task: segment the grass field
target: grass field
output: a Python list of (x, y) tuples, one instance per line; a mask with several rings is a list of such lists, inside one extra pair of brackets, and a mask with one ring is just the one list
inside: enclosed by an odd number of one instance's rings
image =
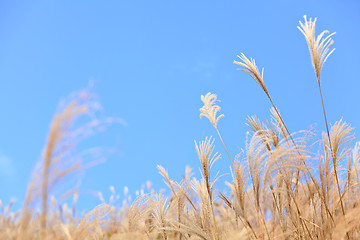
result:
[[(63, 196), (72, 196), (73, 205), (58, 204), (51, 192), (69, 177), (95, 163), (83, 163), (80, 156), (74, 154), (75, 147), (83, 139), (116, 120), (110, 118), (103, 121), (95, 119), (74, 130), (74, 123), (84, 115), (90, 115), (97, 110), (97, 103), (88, 91), (80, 91), (73, 95), (70, 100), (62, 104), (52, 122), (43, 156), (34, 171), (28, 188), (22, 209), (13, 213), (10, 206), (1, 205), (0, 224), (0, 239), (165, 239), (307, 239), (360, 239), (360, 180), (359, 175), (360, 143), (355, 143), (354, 133), (350, 125), (341, 119), (334, 123), (328, 123), (321, 88), (321, 73), (323, 65), (333, 51), (331, 35), (325, 31), (316, 36), (315, 31), (316, 20), (309, 19), (305, 16), (299, 27), (307, 42), (315, 74), (314, 81), (318, 87), (326, 131), (320, 136), (315, 136), (314, 131), (310, 129), (292, 134), (283, 120), (264, 82), (262, 73), (255, 64), (255, 60), (241, 53), (234, 64), (256, 81), (272, 105), (270, 119), (262, 122), (255, 116), (248, 117), (247, 122), (251, 132), (245, 150), (234, 158), (228, 154), (227, 145), (222, 139), (218, 124), (222, 117), (216, 95), (211, 93), (201, 96), (203, 106), (200, 110), (200, 117), (207, 118), (216, 130), (219, 135), (194, 142), (200, 162), (201, 179), (192, 178), (192, 170), (188, 167), (181, 182), (173, 181), (163, 166), (157, 167), (171, 193), (168, 197), (162, 192), (153, 191), (150, 184), (142, 190), (137, 199), (130, 201), (125, 200), (122, 208), (115, 207), (112, 200), (117, 197), (115, 191), (112, 187), (113, 196), (109, 203), (105, 201), (88, 213), (80, 214), (75, 207), (78, 195), (76, 190), (65, 191)], [(231, 167), (231, 181), (225, 183), (231, 191), (230, 196), (214, 188), (215, 184), (227, 170), (216, 174), (212, 172), (212, 166), (221, 156), (214, 150), (214, 138), (219, 140), (227, 152), (227, 156), (222, 156), (222, 161), (227, 161)], [(318, 146), (315, 152), (313, 146)]]

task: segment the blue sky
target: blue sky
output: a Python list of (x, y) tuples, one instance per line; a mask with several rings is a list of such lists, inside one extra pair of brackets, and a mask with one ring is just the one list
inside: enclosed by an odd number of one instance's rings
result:
[(200, 96), (210, 91), (217, 94), (225, 117), (218, 124), (231, 155), (235, 156), (245, 144), (247, 128), (245, 122), (246, 116), (255, 114), (263, 120), (270, 118), (270, 104), (255, 82), (232, 63), (240, 52), (256, 59), (257, 66), (264, 67), (264, 81), (291, 132), (308, 128), (312, 123), (316, 123), (317, 136), (325, 129), (317, 85), (305, 39), (296, 27), (304, 14), (318, 18), (317, 33), (326, 29), (337, 34), (333, 37), (336, 50), (326, 63), (322, 72), (322, 85), (328, 119), (331, 124), (342, 118), (353, 126), (356, 134), (360, 126), (359, 99), (360, 35), (360, 3), (353, 1), (100, 1), (0, 1), (0, 161), (0, 199), (6, 203), (13, 196), (21, 203), (34, 165), (39, 160), (46, 141), (50, 123), (59, 101), (73, 91), (85, 88), (91, 80), (95, 83), (94, 91), (99, 95), (106, 115), (122, 118), (127, 126), (114, 125), (106, 132), (93, 137), (90, 142), (95, 146), (116, 147), (120, 154), (109, 156), (106, 162), (86, 171), (81, 180), (82, 193), (78, 203), (87, 209), (100, 202), (91, 195), (91, 191), (102, 191), (105, 197), (110, 195), (109, 185), (121, 192), (125, 185), (133, 195), (146, 181), (151, 181), (155, 189), (165, 188), (155, 166), (159, 163), (169, 170), (170, 176), (179, 179), (187, 164), (198, 174), (199, 163), (194, 146), (194, 140), (201, 141), (207, 136), (214, 135), (216, 148), (224, 157), (216, 163), (215, 170), (227, 173), (230, 164), (215, 132), (208, 120), (199, 118)]

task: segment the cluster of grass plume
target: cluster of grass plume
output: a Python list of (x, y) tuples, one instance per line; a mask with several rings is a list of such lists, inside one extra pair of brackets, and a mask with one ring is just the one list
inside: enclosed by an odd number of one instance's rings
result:
[[(57, 202), (55, 197), (49, 197), (55, 185), (85, 167), (74, 152), (77, 142), (87, 136), (90, 130), (101, 125), (98, 120), (94, 120), (84, 128), (73, 131), (72, 127), (76, 119), (93, 111), (92, 97), (86, 92), (77, 95), (57, 113), (51, 126), (47, 144), (43, 156), (36, 169), (29, 185), (23, 209), (14, 213), (10, 210), (12, 203), (5, 207), (0, 201), (0, 239), (176, 239), (180, 240), (201, 239), (210, 240), (245, 239), (360, 239), (360, 179), (359, 174), (360, 144), (353, 142), (354, 136), (352, 127), (341, 119), (330, 127), (327, 121), (320, 79), (321, 71), (325, 62), (334, 49), (330, 49), (333, 41), (327, 31), (315, 36), (315, 20), (308, 20), (304, 15), (304, 22), (300, 22), (299, 30), (303, 33), (307, 42), (318, 85), (326, 131), (316, 143), (320, 146), (316, 155), (312, 152), (314, 133), (312, 129), (295, 133), (291, 133), (266, 87), (262, 70), (261, 74), (254, 60), (241, 53), (239, 57), (240, 61), (233, 61), (245, 72), (251, 76), (261, 88), (271, 103), (271, 119), (263, 122), (255, 116), (248, 117), (247, 123), (252, 131), (251, 138), (247, 141), (246, 148), (235, 157), (231, 157), (218, 127), (219, 122), (225, 115), (218, 113), (221, 109), (217, 102), (217, 95), (210, 93), (200, 97), (204, 105), (200, 110), (200, 117), (208, 118), (215, 129), (229, 159), (231, 177), (231, 181), (225, 183), (232, 193), (228, 194), (215, 190), (215, 184), (222, 176), (212, 173), (212, 167), (221, 156), (215, 150), (215, 138), (209, 137), (194, 144), (200, 161), (201, 179), (193, 177), (192, 169), (187, 167), (181, 182), (171, 179), (166, 169), (158, 165), (158, 170), (170, 191), (168, 196), (163, 191), (155, 192), (149, 183), (141, 189), (135, 200), (131, 200), (125, 188), (125, 199), (122, 204), (118, 204), (119, 196), (111, 186), (112, 197), (106, 202), (100, 192), (99, 197), (102, 203), (87, 214), (80, 214), (76, 211), (77, 191), (70, 191), (74, 202), (72, 208)], [(40, 203), (41, 209), (35, 210), (36, 202)]]

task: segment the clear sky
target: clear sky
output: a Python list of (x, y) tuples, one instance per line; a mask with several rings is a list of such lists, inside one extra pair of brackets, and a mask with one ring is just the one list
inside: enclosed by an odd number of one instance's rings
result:
[(337, 32), (333, 39), (336, 50), (327, 61), (322, 72), (322, 86), (329, 123), (333, 123), (342, 117), (354, 127), (357, 134), (360, 126), (359, 98), (360, 78), (360, 1), (148, 1), (56, 1), (0, 1), (0, 199), (6, 203), (13, 196), (21, 203), (34, 165), (39, 160), (46, 141), (50, 123), (59, 101), (73, 91), (85, 88), (92, 79), (95, 83), (94, 91), (98, 94), (107, 115), (122, 118), (127, 126), (118, 125), (110, 127), (108, 131), (92, 138), (91, 142), (94, 146), (117, 147), (119, 154), (109, 156), (106, 162), (86, 171), (81, 180), (80, 205), (87, 208), (100, 202), (91, 195), (90, 191), (102, 191), (105, 197), (110, 195), (109, 185), (113, 185), (121, 194), (125, 185), (133, 195), (148, 179), (158, 189), (165, 187), (156, 168), (157, 163), (163, 165), (175, 179), (179, 179), (186, 165), (192, 166), (198, 176), (199, 163), (194, 146), (194, 140), (201, 141), (207, 136), (214, 136), (216, 148), (224, 157), (215, 164), (215, 169), (228, 174), (230, 163), (208, 119), (199, 119), (200, 96), (210, 91), (217, 94), (225, 118), (220, 120), (219, 127), (231, 155), (235, 156), (245, 145), (247, 127), (244, 122), (248, 115), (256, 114), (263, 120), (270, 118), (270, 104), (259, 87), (248, 75), (239, 71), (233, 61), (240, 52), (256, 59), (257, 66), (264, 67), (264, 81), (291, 132), (308, 128), (312, 123), (316, 123), (317, 137), (325, 128), (317, 85), (305, 39), (297, 27), (304, 14), (317, 18), (317, 33), (323, 30)]

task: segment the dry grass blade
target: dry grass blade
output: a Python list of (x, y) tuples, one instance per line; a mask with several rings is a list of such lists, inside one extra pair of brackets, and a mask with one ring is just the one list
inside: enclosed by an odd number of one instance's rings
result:
[(85, 237), (87, 237), (91, 231), (94, 231), (94, 229), (99, 227), (107, 222), (108, 221), (104, 219), (110, 212), (110, 206), (106, 204), (101, 204), (95, 208), (91, 211), (82, 219), (72, 235), (74, 235), (72, 239), (77, 240), (85, 239)]
[[(337, 218), (337, 223), (336, 228), (332, 229), (332, 233), (333, 239), (347, 239), (348, 236), (349, 238), (349, 232), (354, 229), (358, 230), (359, 226), (360, 218), (360, 208), (358, 207), (353, 209), (344, 216), (343, 216), (338, 219)], [(352, 239), (359, 239), (360, 236), (359, 231), (352, 233)]]
[[(213, 165), (220, 157), (216, 152), (213, 156), (213, 144), (215, 140), (211, 141), (211, 136), (209, 139), (207, 138), (198, 145), (195, 140), (196, 150), (201, 163), (202, 169), (201, 173), (203, 178), (200, 185), (197, 181), (196, 189), (200, 192), (202, 192), (202, 202), (205, 203), (205, 199), (206, 197), (206, 202), (210, 202), (210, 207), (212, 214), (216, 236), (216, 239), (219, 239), (219, 234), (216, 222), (213, 203), (213, 186), (217, 179), (215, 176), (215, 180), (212, 182), (210, 178), (210, 172)], [(205, 197), (204, 193), (200, 190), (206, 189), (207, 193)]]
[(351, 151), (351, 148), (347, 148), (353, 139), (354, 141), (354, 135), (352, 132), (353, 128), (352, 128), (345, 122), (341, 119), (338, 121), (332, 126), (330, 131), (331, 143), (333, 154), (334, 159), (337, 165), (348, 153), (352, 152)]
[(158, 194), (155, 194), (155, 199), (154, 204), (155, 204), (153, 212), (154, 221), (154, 225), (156, 229), (161, 232), (161, 234), (164, 240), (168, 239), (168, 235), (164, 229), (166, 226), (167, 219), (166, 221), (166, 219), (169, 208), (167, 198), (164, 197), (162, 193)]
[(213, 154), (214, 147), (213, 146), (214, 140), (211, 140), (211, 136), (209, 139), (207, 138), (203, 141), (198, 144), (200, 145), (198, 145), (195, 140), (195, 145), (198, 156), (199, 157), (202, 169), (202, 174), (204, 179), (205, 179), (210, 198), (212, 199), (213, 191), (212, 193), (213, 184), (211, 181), (210, 176), (210, 172), (213, 165), (220, 157), (221, 156), (217, 153)]
[(138, 229), (138, 227), (144, 218), (148, 215), (150, 210), (148, 204), (149, 200), (148, 195), (141, 195), (134, 201), (128, 210), (127, 217), (127, 231), (130, 232), (136, 232)]
[(164, 179), (165, 184), (171, 189), (172, 193), (176, 196), (176, 193), (173, 182), (169, 177), (168, 173), (162, 166), (158, 165), (157, 167), (159, 171), (160, 174)]
[(354, 149), (353, 147), (353, 152), (352, 157), (354, 165), (354, 173), (356, 177), (356, 182), (360, 182), (359, 173), (360, 168), (359, 170), (360, 153), (360, 142), (357, 142), (355, 145)]
[(85, 91), (81, 91), (67, 104), (63, 104), (59, 111), (55, 116), (50, 128), (47, 144), (44, 151), (42, 160), (37, 166), (33, 174), (32, 179), (27, 192), (24, 209), (27, 209), (35, 200), (41, 196), (41, 204), (42, 208), (41, 219), (41, 225), (43, 229), (46, 227), (46, 222), (48, 195), (50, 190), (57, 183), (72, 173), (82, 169), (81, 163), (81, 159), (72, 159), (72, 155), (77, 142), (76, 138), (80, 137), (87, 133), (80, 132), (80, 135), (74, 135), (75, 131), (71, 130), (75, 121), (81, 116), (89, 113), (94, 109), (94, 105), (91, 94)]
[[(174, 225), (178, 226), (179, 224), (180, 228), (170, 227), (165, 228), (165, 230), (173, 231), (177, 231), (182, 233), (185, 235), (193, 235), (199, 237), (200, 239), (207, 240), (214, 240), (214, 238), (205, 231), (204, 230), (200, 225), (191, 218), (186, 218), (186, 224), (182, 223), (179, 223), (175, 221), (171, 224)], [(186, 239), (197, 239), (199, 238), (195, 238), (190, 237)]]
[[(24, 213), (21, 218), (22, 228), (24, 231), (31, 218), (31, 212), (30, 208), (40, 199), (42, 209), (40, 219), (41, 229), (46, 229), (48, 210), (48, 197), (50, 192), (60, 183), (66, 179), (70, 180), (70, 177), (74, 175), (81, 170), (85, 169), (87, 166), (83, 164), (85, 155), (96, 158), (97, 151), (96, 150), (89, 154), (87, 152), (81, 153), (76, 151), (76, 147), (79, 142), (99, 131), (104, 129), (107, 124), (111, 124), (114, 119), (108, 118), (100, 120), (96, 117), (96, 111), (100, 110), (100, 105), (95, 99), (93, 94), (85, 90), (73, 93), (69, 99), (66, 99), (60, 103), (58, 111), (55, 115), (51, 125), (46, 146), (44, 150), (42, 158), (37, 165), (32, 175), (27, 192), (24, 205)], [(90, 121), (84, 124), (76, 124), (79, 119), (84, 120), (84, 116), (90, 117)]]
[(237, 161), (236, 159), (234, 168), (232, 174), (233, 182), (232, 180), (232, 185), (233, 189), (232, 189), (234, 197), (234, 209), (237, 213), (238, 212), (237, 216), (243, 216), (245, 219), (246, 213), (246, 208), (245, 200), (246, 192), (246, 188), (248, 184), (248, 180), (245, 173), (245, 168), (238, 159)]
[(277, 124), (280, 129), (281, 133), (284, 137), (286, 140), (287, 142), (288, 140), (288, 135), (284, 124), (281, 120), (280, 115), (279, 113), (278, 115), (274, 107), (273, 106), (270, 110), (271, 113)]
[(206, 183), (204, 179), (198, 180), (194, 179), (193, 184), (193, 188), (200, 201), (199, 202), (200, 222), (201, 227), (208, 235), (213, 236), (215, 240), (217, 235), (218, 234), (216, 225), (215, 216), (213, 213), (213, 206), (211, 202), (210, 201), (207, 187)]

